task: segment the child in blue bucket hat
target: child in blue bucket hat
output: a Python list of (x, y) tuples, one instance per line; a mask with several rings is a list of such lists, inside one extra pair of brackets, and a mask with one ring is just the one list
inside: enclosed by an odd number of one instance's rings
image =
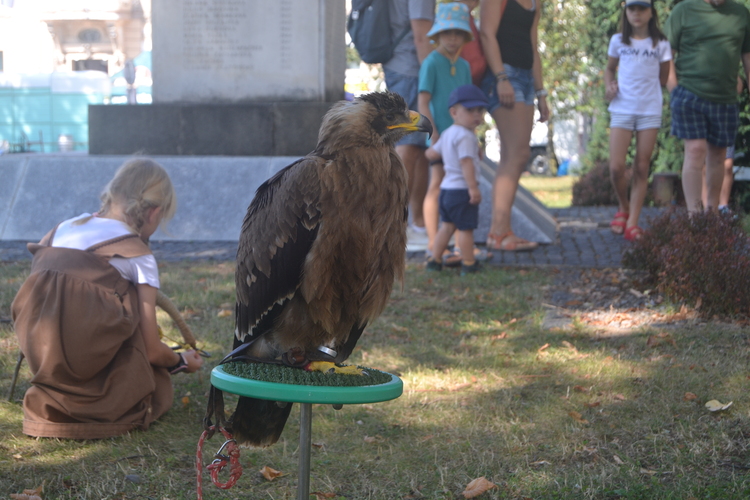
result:
[[(432, 121), (434, 131), (430, 143), (435, 144), (443, 131), (454, 123), (449, 111), (449, 97), (454, 90), (460, 86), (472, 83), (470, 64), (460, 56), (463, 45), (473, 39), (468, 8), (464, 3), (439, 3), (434, 25), (427, 34), (435, 46), (435, 50), (428, 55), (421, 65), (419, 79), (418, 111)], [(432, 249), (439, 222), (439, 207), (440, 185), (445, 174), (442, 162), (436, 160), (430, 162), (430, 180), (423, 207), (425, 222), (428, 238), (428, 256), (432, 255)], [(456, 255), (451, 263), (460, 265), (460, 258)]]

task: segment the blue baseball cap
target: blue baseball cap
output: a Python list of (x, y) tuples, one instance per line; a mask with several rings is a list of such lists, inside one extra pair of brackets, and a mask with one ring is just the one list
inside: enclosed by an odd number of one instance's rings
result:
[(460, 86), (453, 90), (449, 96), (448, 106), (451, 107), (457, 104), (460, 104), (467, 108), (481, 107), (488, 108), (489, 106), (489, 99), (481, 89), (472, 84)]

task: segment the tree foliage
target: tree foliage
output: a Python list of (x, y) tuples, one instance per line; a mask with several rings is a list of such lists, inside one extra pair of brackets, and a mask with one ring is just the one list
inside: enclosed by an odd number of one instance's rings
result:
[[(569, 118), (574, 111), (584, 116), (584, 132), (588, 140), (586, 154), (583, 159), (584, 170), (589, 169), (598, 162), (609, 160), (609, 116), (604, 98), (604, 71), (606, 67), (608, 43), (612, 35), (619, 31), (623, 7), (621, 0), (553, 0), (545, 4), (539, 29), (540, 53), (544, 67), (545, 79), (550, 87), (550, 103), (558, 119)], [(669, 94), (664, 91), (663, 125), (660, 131), (652, 160), (652, 172), (681, 171), (683, 153), (682, 143), (670, 134), (671, 115), (669, 109)], [(737, 143), (740, 149), (750, 145), (750, 113), (747, 109), (748, 100), (746, 92), (741, 101), (741, 127)], [(672, 0), (656, 0), (655, 6), (662, 25), (677, 2)], [(736, 0), (749, 7), (750, 0)]]

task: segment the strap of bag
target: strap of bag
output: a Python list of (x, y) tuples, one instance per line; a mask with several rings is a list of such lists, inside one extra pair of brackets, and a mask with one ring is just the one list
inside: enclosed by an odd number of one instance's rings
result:
[(411, 25), (409, 22), (409, 24), (405, 30), (398, 36), (392, 45), (392, 49), (395, 49), (404, 38), (411, 30)]

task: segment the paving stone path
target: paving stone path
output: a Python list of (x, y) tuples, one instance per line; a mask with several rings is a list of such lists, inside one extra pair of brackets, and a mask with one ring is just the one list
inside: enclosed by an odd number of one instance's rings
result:
[[(532, 252), (494, 252), (493, 265), (531, 267), (546, 266), (593, 268), (614, 268), (620, 266), (622, 253), (628, 244), (622, 236), (613, 235), (609, 228), (609, 224), (616, 211), (616, 207), (573, 207), (564, 209), (554, 209), (550, 211), (560, 224), (556, 244), (542, 245)], [(229, 261), (234, 260), (237, 249), (237, 242), (227, 241), (154, 241), (151, 246), (158, 261), (202, 260)], [(14, 241), (0, 241), (0, 261), (15, 261), (30, 260), (30, 255), (26, 249), (26, 242)], [(648, 206), (643, 211), (641, 218), (642, 226), (647, 227), (649, 218), (657, 216), (663, 209)], [(424, 260), (423, 252), (411, 252), (408, 256), (411, 261)]]

